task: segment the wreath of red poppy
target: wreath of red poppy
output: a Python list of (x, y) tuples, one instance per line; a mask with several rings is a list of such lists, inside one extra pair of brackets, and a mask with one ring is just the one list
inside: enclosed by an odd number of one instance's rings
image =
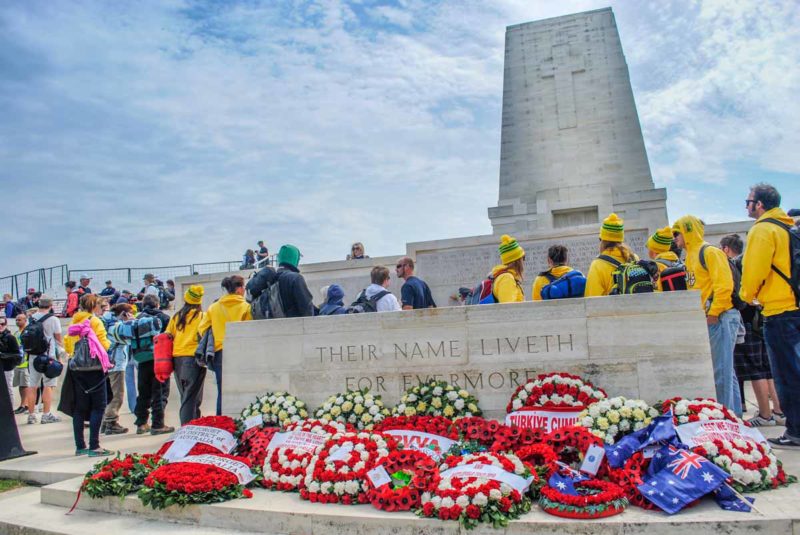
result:
[[(237, 424), (235, 420), (228, 416), (207, 416), (190, 420), (186, 425), (217, 428), (229, 432), (232, 436), (237, 432)], [(207, 454), (226, 454), (229, 452), (224, 452), (213, 446), (201, 443), (197, 443), (191, 449), (187, 455), (193, 456)], [(163, 444), (161, 448), (158, 450), (157, 455), (164, 455), (174, 442), (170, 440)]]
[(279, 432), (281, 428), (275, 427), (262, 427), (260, 426), (249, 429), (242, 434), (239, 445), (236, 451), (237, 455), (248, 458), (253, 466), (257, 467), (261, 467), (264, 463), (265, 458), (267, 454), (267, 448), (275, 433)]
[(439, 480), (439, 471), (436, 462), (426, 454), (415, 450), (395, 450), (377, 462), (375, 467), (382, 466), (391, 477), (400, 474), (405, 477), (399, 478), (393, 477), (393, 481), (375, 488), (370, 479), (367, 480), (367, 497), (371, 504), (378, 509), (390, 512), (411, 510), (420, 506), (421, 493), (435, 488)]
[(544, 511), (555, 516), (580, 519), (601, 518), (615, 515), (623, 512), (628, 503), (625, 492), (620, 486), (613, 483), (596, 479), (573, 483), (580, 494), (576, 496), (564, 493), (550, 486), (542, 487), (539, 505)]
[(607, 474), (610, 481), (618, 485), (623, 489), (628, 500), (633, 505), (648, 510), (659, 510), (661, 509), (644, 497), (639, 490), (638, 486), (644, 483), (642, 474), (647, 468), (651, 459), (645, 459), (642, 452), (635, 452), (625, 463), (622, 467), (615, 469), (609, 468)]
[(598, 437), (582, 426), (570, 426), (553, 430), (543, 438), (544, 443), (548, 444), (554, 451), (561, 462), (570, 465), (574, 464), (580, 461), (583, 455), (591, 445), (603, 446), (603, 441)]
[(520, 449), (537, 444), (542, 442), (546, 432), (541, 428), (534, 429), (526, 428), (522, 428), (512, 425), (508, 425), (502, 424), (494, 435), (494, 441), (489, 450), (496, 452), (504, 452), (508, 451), (518, 453)]
[(390, 416), (375, 425), (374, 430), (377, 432), (383, 432), (389, 430), (410, 430), (442, 436), (449, 439), (454, 440), (458, 438), (458, 431), (453, 421), (445, 417), (439, 416)]

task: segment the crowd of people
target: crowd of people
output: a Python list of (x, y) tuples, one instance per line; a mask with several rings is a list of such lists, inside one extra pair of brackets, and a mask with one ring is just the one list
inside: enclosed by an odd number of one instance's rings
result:
[[(153, 274), (145, 274), (144, 286), (137, 296), (115, 291), (110, 280), (100, 295), (91, 292), (89, 276), (81, 277), (79, 286), (67, 284), (78, 301), (74, 311), (69, 301), (62, 314), (72, 320), (65, 337), (49, 296), (30, 291), (22, 304), (15, 302), (10, 315), (0, 319), (0, 352), (8, 354), (13, 346), (5, 322), (13, 316), (21, 334), (29, 322), (42, 322), (49, 347), (46, 355), (56, 361), (83, 351), (103, 364), (91, 369), (67, 369), (59, 411), (72, 415), (77, 455), (109, 455), (99, 442), (99, 436), (127, 433), (118, 416), (126, 393), (137, 434), (169, 433), (175, 429), (165, 423), (165, 410), (170, 394), (170, 374), (159, 369), (156, 354), (157, 337), (165, 332), (172, 345), (171, 359), (180, 400), (180, 425), (199, 416), (207, 369), (215, 374), (217, 415), (222, 413), (222, 374), (227, 323), (259, 319), (304, 317), (436, 308), (429, 286), (415, 275), (415, 261), (406, 255), (395, 262), (395, 277), (403, 281), (399, 299), (389, 291), (390, 269), (382, 265), (371, 268), (369, 283), (348, 306), (344, 301), (344, 291), (338, 283), (323, 287), (317, 306), (299, 268), (301, 255), (297, 246), (281, 246), (274, 267), (266, 264), (247, 281), (240, 275), (225, 276), (221, 284), (225, 294), (203, 311), (204, 286), (191, 285), (183, 295), (183, 306), (171, 317), (164, 312), (174, 295), (174, 285), (162, 285)], [(780, 193), (771, 185), (759, 184), (751, 188), (746, 204), (748, 215), (757, 221), (747, 235), (747, 246), (737, 234), (725, 236), (717, 247), (704, 241), (705, 222), (691, 214), (678, 218), (673, 225), (657, 230), (647, 241), (648, 259), (640, 259), (625, 243), (624, 221), (613, 213), (600, 226), (598, 254), (585, 276), (569, 265), (569, 251), (565, 245), (553, 244), (547, 251), (548, 269), (533, 277), (531, 300), (584, 297), (664, 291), (699, 290), (708, 330), (717, 399), (739, 415), (743, 415), (744, 381), (751, 381), (759, 412), (748, 421), (754, 426), (786, 425), (785, 434), (769, 441), (776, 447), (800, 448), (800, 310), (798, 304), (800, 269), (800, 238), (795, 221), (780, 208)], [(498, 250), (500, 262), (475, 288), (462, 288), (459, 293), (464, 304), (524, 302), (525, 250), (512, 236), (503, 235)], [(20, 387), (20, 412), (28, 412), (28, 423), (36, 423), (35, 405), (40, 395), (43, 406), (42, 424), (59, 420), (52, 408), (56, 380), (30, 366), (37, 355), (28, 355), (7, 377), (9, 388)], [(354, 243), (348, 259), (366, 258), (363, 243)], [(84, 421), (89, 423), (88, 448), (84, 436)], [(86, 339), (85, 350), (76, 346)], [(14, 343), (23, 346), (18, 335)]]

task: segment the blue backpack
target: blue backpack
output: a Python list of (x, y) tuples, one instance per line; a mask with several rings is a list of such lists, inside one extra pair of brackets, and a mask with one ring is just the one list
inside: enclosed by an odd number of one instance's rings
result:
[(586, 281), (585, 277), (579, 270), (572, 270), (557, 278), (548, 270), (539, 274), (551, 281), (541, 289), (541, 296), (543, 300), (584, 297)]

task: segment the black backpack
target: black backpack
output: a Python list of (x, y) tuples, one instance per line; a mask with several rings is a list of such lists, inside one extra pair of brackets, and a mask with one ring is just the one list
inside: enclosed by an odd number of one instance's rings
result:
[(790, 226), (774, 218), (767, 218), (757, 222), (758, 223), (765, 222), (774, 224), (782, 228), (788, 232), (789, 236), (790, 272), (788, 275), (780, 271), (775, 265), (771, 265), (771, 269), (779, 275), (791, 288), (795, 296), (796, 301), (800, 306), (800, 229), (796, 226)]
[(612, 264), (616, 268), (612, 274), (612, 288), (609, 295), (616, 295), (646, 293), (652, 293), (655, 289), (653, 282), (653, 269), (657, 272), (657, 268), (652, 261), (633, 261), (622, 263), (610, 256), (601, 254), (598, 258)]
[(674, 261), (663, 259), (656, 259), (655, 262), (666, 267), (660, 274), (658, 283), (662, 291), (679, 291), (688, 289), (687, 275), (685, 265), (679, 261)]
[(357, 299), (348, 310), (348, 313), (364, 313), (377, 312), (377, 304), (379, 300), (390, 293), (389, 291), (385, 290), (381, 291), (369, 298), (366, 295), (366, 290), (362, 290)]
[(25, 353), (35, 356), (48, 354), (50, 344), (45, 335), (43, 325), (46, 320), (54, 316), (54, 313), (51, 311), (37, 320), (30, 317), (28, 324), (19, 336)]
[(69, 361), (68, 365), (70, 370), (77, 372), (95, 371), (102, 370), (102, 366), (99, 360), (91, 355), (89, 343), (86, 337), (81, 337), (75, 345), (73, 354)]
[[(732, 304), (736, 309), (740, 311), (744, 309), (748, 306), (739, 296), (741, 281), (741, 272), (732, 259), (725, 255), (732, 273), (733, 283), (733, 289), (731, 295)], [(705, 256), (705, 250), (713, 245), (706, 244), (701, 247), (699, 254), (699, 260), (701, 265), (704, 270), (708, 271)], [(710, 299), (713, 300), (713, 291)]]

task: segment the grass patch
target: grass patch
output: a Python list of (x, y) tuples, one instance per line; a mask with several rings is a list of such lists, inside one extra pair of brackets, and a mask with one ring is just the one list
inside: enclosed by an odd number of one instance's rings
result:
[(26, 485), (23, 481), (12, 479), (0, 479), (0, 493), (22, 487)]

